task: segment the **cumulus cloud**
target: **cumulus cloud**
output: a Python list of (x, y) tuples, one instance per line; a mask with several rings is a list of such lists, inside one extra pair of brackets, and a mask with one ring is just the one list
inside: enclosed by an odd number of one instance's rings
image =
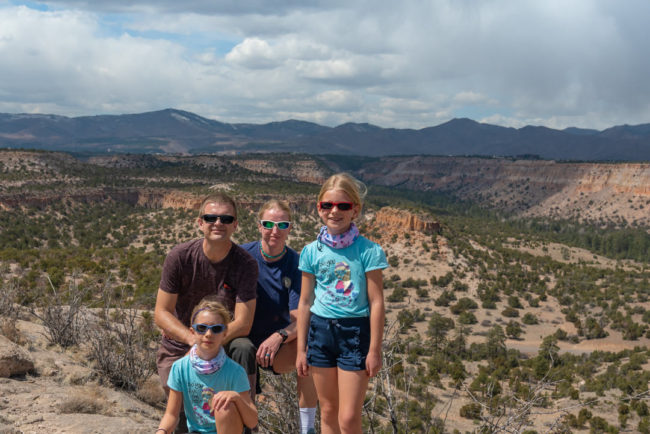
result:
[(434, 125), (458, 116), (510, 126), (534, 124), (560, 128), (573, 125), (590, 128), (604, 128), (621, 123), (650, 123), (650, 49), (645, 38), (646, 17), (650, 15), (650, 3), (643, 0), (628, 0), (624, 7), (606, 0), (544, 1), (488, 0), (476, 2), (443, 0), (390, 2), (386, 0), (322, 1), (286, 0), (282, 1), (222, 2), (150, 0), (126, 1), (41, 0), (42, 10), (31, 8), (34, 3), (0, 2), (0, 58), (12, 60), (0, 62), (0, 111), (44, 111), (68, 115), (135, 112), (174, 106), (228, 122), (261, 122), (297, 118), (334, 125), (345, 122), (370, 122), (386, 127), (421, 127)]
[(234, 47), (225, 57), (226, 61), (231, 62), (250, 69), (268, 69), (279, 65), (279, 61), (274, 58), (270, 45), (266, 41), (255, 38), (247, 38), (241, 43)]

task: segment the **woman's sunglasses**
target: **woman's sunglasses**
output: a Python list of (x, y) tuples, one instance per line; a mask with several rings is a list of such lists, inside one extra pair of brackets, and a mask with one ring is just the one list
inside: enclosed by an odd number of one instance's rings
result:
[(192, 324), (192, 328), (198, 333), (202, 335), (206, 333), (209, 329), (213, 334), (218, 334), (222, 332), (226, 329), (226, 326), (223, 324), (205, 325), (207, 324), (195, 323), (197, 324)]
[(319, 202), (319, 205), (320, 209), (326, 210), (330, 210), (334, 208), (335, 205), (339, 210), (344, 211), (350, 210), (353, 208), (354, 204), (350, 202)]
[(234, 222), (235, 218), (234, 216), (228, 215), (209, 214), (205, 214), (200, 217), (207, 223), (216, 223), (218, 219), (223, 224), (231, 224)]
[(267, 220), (261, 220), (260, 223), (261, 224), (263, 228), (271, 230), (275, 226), (276, 226), (281, 230), (285, 230), (289, 228), (290, 226), (290, 222), (288, 221), (278, 221), (278, 222)]

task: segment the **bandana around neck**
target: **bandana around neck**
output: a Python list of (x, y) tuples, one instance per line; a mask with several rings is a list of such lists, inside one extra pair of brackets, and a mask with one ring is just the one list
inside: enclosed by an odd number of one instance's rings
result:
[(197, 347), (195, 344), (191, 349), (189, 354), (191, 366), (200, 374), (211, 374), (218, 371), (223, 365), (226, 359), (226, 354), (222, 346), (219, 352), (216, 357), (210, 360), (205, 360), (201, 359), (197, 353)]
[(329, 234), (326, 226), (322, 226), (319, 234), (317, 239), (324, 244), (329, 246), (335, 249), (340, 249), (348, 247), (353, 244), (359, 235), (359, 231), (355, 224), (351, 223), (350, 229), (342, 234), (334, 235)]

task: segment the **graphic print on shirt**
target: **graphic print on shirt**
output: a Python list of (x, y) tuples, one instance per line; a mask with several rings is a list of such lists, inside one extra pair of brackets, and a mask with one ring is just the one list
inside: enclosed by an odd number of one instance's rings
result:
[[(201, 397), (197, 400), (192, 401), (198, 404), (193, 404), (193, 409), (196, 419), (201, 425), (212, 424), (213, 422), (210, 405), (211, 400), (215, 393), (214, 389), (206, 386), (201, 387)], [(198, 405), (199, 401), (202, 404)]]
[(360, 292), (352, 280), (351, 275), (350, 265), (344, 261), (337, 262), (330, 260), (325, 262), (321, 268), (321, 274), (327, 278), (324, 281), (325, 291), (324, 298), (324, 302), (330, 304), (337, 305), (341, 307), (349, 307), (355, 302)]

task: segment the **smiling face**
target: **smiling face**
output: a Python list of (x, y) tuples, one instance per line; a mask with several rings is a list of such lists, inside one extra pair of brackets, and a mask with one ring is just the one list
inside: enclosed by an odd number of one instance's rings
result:
[[(276, 224), (272, 229), (265, 229), (258, 221), (258, 226), (261, 236), (261, 240), (264, 251), (271, 255), (276, 255), (280, 253), (284, 247), (290, 231), (291, 227), (284, 230), (279, 229)], [(278, 208), (270, 208), (263, 213), (261, 220), (267, 220), (275, 222), (286, 221), (290, 221), (290, 218), (287, 212)]]
[[(200, 216), (198, 219), (198, 224), (200, 229), (203, 233), (206, 240), (211, 242), (230, 241), (231, 236), (235, 231), (237, 227), (237, 220), (230, 224), (223, 224), (220, 219), (213, 223), (205, 222)], [(230, 215), (235, 217), (235, 211), (230, 204), (222, 203), (207, 203), (204, 208), (203, 214)]]
[[(213, 358), (218, 354), (228, 329), (215, 335), (209, 328), (205, 334), (200, 334), (190, 327), (190, 331), (194, 336), (198, 354), (203, 360), (209, 360)], [(198, 313), (192, 322), (195, 324), (204, 324), (208, 326), (218, 324), (225, 324), (224, 320), (218, 313), (207, 310)]]
[[(359, 212), (359, 205), (355, 204), (352, 209), (344, 211), (335, 206), (330, 209), (321, 209), (320, 204), (318, 207), (319, 216), (327, 227), (330, 234), (335, 235), (341, 234), (349, 230), (351, 223), (357, 216)], [(335, 203), (344, 202), (353, 202), (352, 198), (345, 192), (341, 190), (327, 190), (322, 196), (320, 200), (322, 202), (331, 202)]]

